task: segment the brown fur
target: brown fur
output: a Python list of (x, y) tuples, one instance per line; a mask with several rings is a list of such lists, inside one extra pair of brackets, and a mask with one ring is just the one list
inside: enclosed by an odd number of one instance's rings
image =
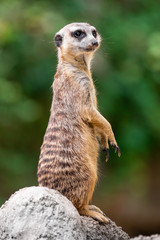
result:
[[(108, 149), (108, 138), (113, 145), (117, 146), (117, 144), (109, 122), (97, 111), (97, 104), (96, 93), (90, 70), (90, 61), (94, 51), (75, 55), (72, 51), (69, 44), (64, 47), (63, 43), (58, 49), (59, 53), (59, 61), (53, 84), (53, 100), (52, 102), (50, 118), (41, 149), (40, 157), (38, 167), (38, 182), (40, 186), (45, 186), (57, 190), (67, 197), (76, 207), (80, 214), (89, 216), (103, 222), (107, 222), (107, 218), (103, 214), (97, 207), (88, 205), (92, 197), (97, 179), (97, 162), (99, 145), (97, 139), (98, 135), (102, 143), (102, 147)], [(70, 26), (77, 24), (70, 24), (60, 31), (64, 34), (69, 34), (65, 36), (68, 40), (69, 36)], [(86, 29), (90, 28), (90, 25), (85, 25)], [(83, 23), (78, 25), (83, 27)], [(100, 43), (100, 36), (99, 38), (99, 45)], [(63, 40), (65, 43), (65, 38)]]

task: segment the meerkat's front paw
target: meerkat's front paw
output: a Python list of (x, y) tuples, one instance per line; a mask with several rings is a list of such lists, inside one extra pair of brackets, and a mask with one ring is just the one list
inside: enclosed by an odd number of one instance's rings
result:
[[(116, 144), (112, 142), (110, 142), (111, 147), (115, 149), (115, 152), (118, 152), (118, 157), (122, 156), (121, 155), (121, 152), (119, 146)], [(107, 147), (105, 147), (101, 150), (104, 150), (102, 151), (106, 153), (106, 163), (109, 159), (109, 147), (107, 144)]]
[(104, 150), (102, 151), (106, 153), (106, 163), (109, 159), (109, 148), (104, 147), (102, 150)]
[(116, 144), (118, 143), (110, 142), (111, 147), (115, 149), (115, 154), (117, 152), (118, 153), (118, 157), (122, 156), (121, 155), (121, 152), (119, 146)]
[(115, 149), (115, 152), (118, 152), (118, 156), (120, 157), (121, 153), (119, 146), (118, 146), (116, 141), (115, 138), (114, 134), (111, 127), (110, 127), (107, 133), (108, 134), (101, 133), (101, 143), (102, 149), (106, 154), (106, 163), (109, 159), (109, 143), (111, 147)]
[[(116, 145), (118, 144), (114, 142), (110, 142), (111, 147), (115, 149), (115, 152), (118, 152), (118, 157), (122, 156), (121, 155), (121, 151), (118, 145)], [(105, 151), (106, 155), (106, 163), (109, 159), (109, 147), (108, 142), (105, 148), (104, 146), (102, 149), (104, 153)]]

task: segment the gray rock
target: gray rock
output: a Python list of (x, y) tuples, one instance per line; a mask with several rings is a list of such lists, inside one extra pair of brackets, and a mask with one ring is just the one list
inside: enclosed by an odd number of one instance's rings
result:
[(86, 231), (86, 239), (89, 240), (125, 240), (129, 239), (128, 233), (127, 235), (124, 231), (123, 232), (121, 227), (117, 227), (116, 224), (112, 221), (110, 219), (108, 224), (99, 223), (99, 222), (87, 217), (81, 216), (82, 222), (83, 225)]
[(43, 187), (29, 187), (20, 190), (13, 194), (10, 198), (0, 209), (0, 240), (8, 240), (12, 239), (21, 240), (67, 240), (112, 240), (126, 240), (130, 238), (121, 228), (116, 226), (116, 224), (111, 221), (107, 225), (99, 222), (91, 218), (80, 216), (76, 209), (69, 200), (58, 192), (54, 190)]

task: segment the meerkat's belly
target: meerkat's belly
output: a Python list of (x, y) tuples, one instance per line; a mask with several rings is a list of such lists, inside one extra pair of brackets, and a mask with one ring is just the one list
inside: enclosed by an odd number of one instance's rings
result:
[[(88, 201), (88, 192), (94, 188), (97, 178), (97, 165), (98, 145), (93, 129), (86, 125), (81, 123), (82, 124), (78, 124), (70, 125), (68, 129), (75, 131), (73, 132), (67, 131), (67, 126), (59, 129), (58, 125), (49, 126), (46, 132), (41, 150), (40, 158), (38, 168), (38, 182), (40, 186), (45, 186), (57, 190), (71, 200), (75, 206), (79, 206), (83, 204)], [(79, 130), (78, 126), (82, 126)]]

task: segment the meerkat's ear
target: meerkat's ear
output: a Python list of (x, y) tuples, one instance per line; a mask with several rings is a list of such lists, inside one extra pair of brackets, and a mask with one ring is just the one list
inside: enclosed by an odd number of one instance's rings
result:
[(55, 45), (58, 47), (60, 47), (62, 44), (63, 36), (61, 34), (57, 33), (54, 38)]

